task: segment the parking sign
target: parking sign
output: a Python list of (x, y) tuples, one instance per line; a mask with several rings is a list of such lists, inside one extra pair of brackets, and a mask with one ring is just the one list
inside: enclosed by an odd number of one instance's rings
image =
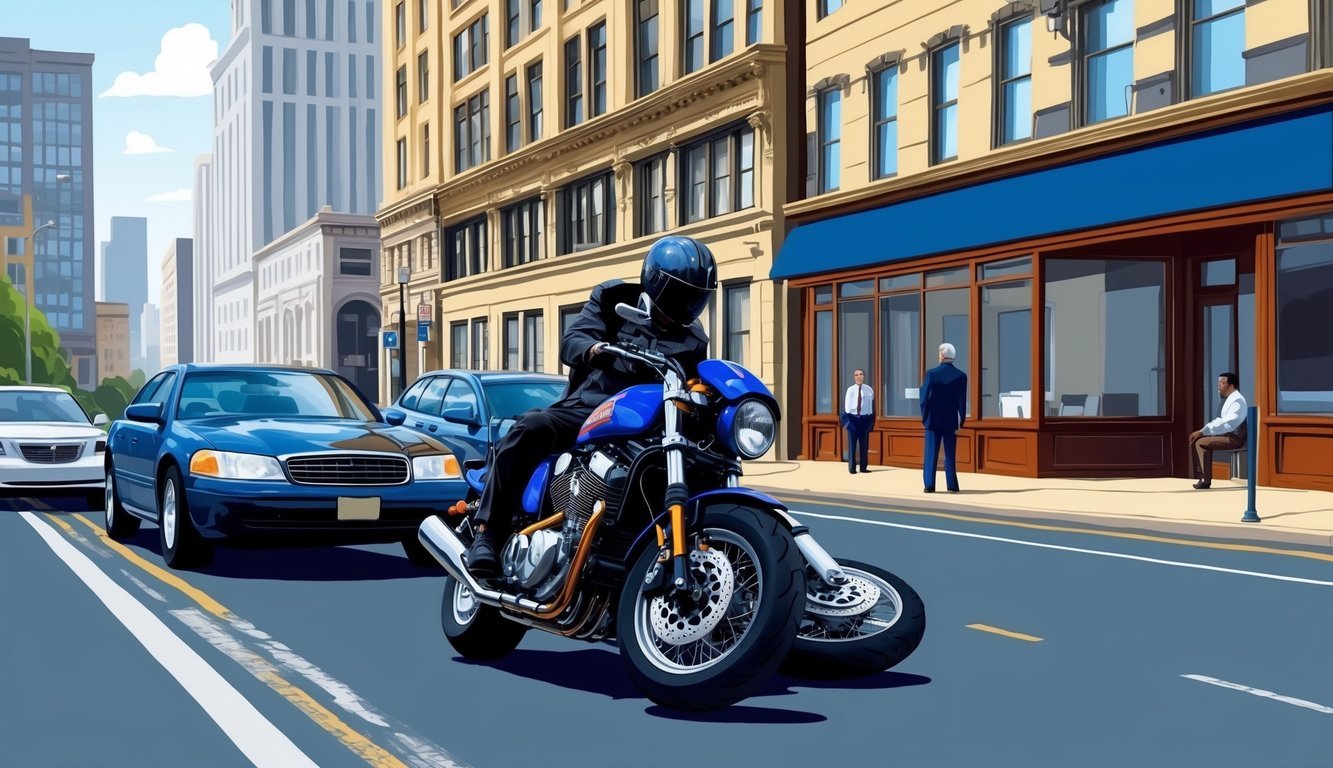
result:
[(383, 331), (383, 347), (386, 349), (398, 349), (398, 333), (395, 331)]

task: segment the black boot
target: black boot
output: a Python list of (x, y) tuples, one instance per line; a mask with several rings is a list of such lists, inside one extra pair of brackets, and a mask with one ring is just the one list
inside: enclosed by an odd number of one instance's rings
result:
[(496, 535), (489, 530), (479, 532), (465, 555), (465, 561), (470, 572), (478, 576), (488, 577), (499, 574), (496, 546)]

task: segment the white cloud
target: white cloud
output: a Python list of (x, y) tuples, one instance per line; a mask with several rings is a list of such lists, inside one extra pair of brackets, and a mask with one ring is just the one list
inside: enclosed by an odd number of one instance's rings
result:
[(174, 149), (159, 146), (152, 136), (132, 129), (125, 137), (125, 148), (121, 154), (128, 155), (138, 155), (175, 152)]
[(189, 202), (192, 198), (192, 191), (188, 188), (178, 188), (178, 189), (168, 192), (151, 195), (146, 198), (146, 202)]
[(198, 23), (189, 23), (184, 26), (170, 29), (162, 36), (160, 52), (154, 61), (154, 71), (143, 74), (128, 71), (118, 74), (112, 87), (99, 95), (103, 97), (158, 96), (176, 96), (187, 97), (211, 95), (212, 83), (208, 65), (218, 57), (218, 45), (206, 27)]

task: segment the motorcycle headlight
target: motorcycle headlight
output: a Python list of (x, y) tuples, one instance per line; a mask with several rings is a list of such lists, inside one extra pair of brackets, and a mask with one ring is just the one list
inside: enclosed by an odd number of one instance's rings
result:
[(457, 458), (452, 455), (415, 456), (412, 460), (413, 473), (416, 480), (441, 480), (461, 478), (461, 470)]
[(777, 420), (775, 412), (768, 403), (757, 399), (747, 399), (736, 405), (729, 406), (723, 410), (719, 418), (718, 434), (729, 449), (745, 459), (756, 459), (762, 456), (771, 448), (775, 441)]
[(192, 455), (190, 463), (190, 471), (193, 475), (223, 479), (248, 480), (263, 480), (267, 481), (284, 480), (285, 476), (276, 458), (262, 455), (205, 450), (199, 450)]

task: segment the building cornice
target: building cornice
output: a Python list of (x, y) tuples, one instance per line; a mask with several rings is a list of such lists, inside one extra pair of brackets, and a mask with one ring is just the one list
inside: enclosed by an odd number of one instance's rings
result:
[(374, 214), (381, 227), (386, 229), (403, 221), (421, 216), (430, 216), (434, 214), (434, 196), (437, 189), (428, 187), (400, 200), (384, 206)]
[(255, 252), (252, 258), (257, 261), (318, 233), (323, 235), (323, 230), (328, 227), (340, 227), (361, 228), (374, 231), (368, 232), (367, 236), (378, 237), (379, 225), (371, 215), (342, 213), (327, 211), (319, 211), (312, 217)]
[(1239, 89), (1084, 128), (1075, 131), (996, 150), (977, 158), (952, 162), (906, 176), (882, 180), (854, 189), (785, 204), (783, 211), (793, 224), (887, 205), (999, 178), (1079, 161), (1140, 146), (1294, 110), (1333, 102), (1333, 70), (1320, 70), (1276, 82)]

